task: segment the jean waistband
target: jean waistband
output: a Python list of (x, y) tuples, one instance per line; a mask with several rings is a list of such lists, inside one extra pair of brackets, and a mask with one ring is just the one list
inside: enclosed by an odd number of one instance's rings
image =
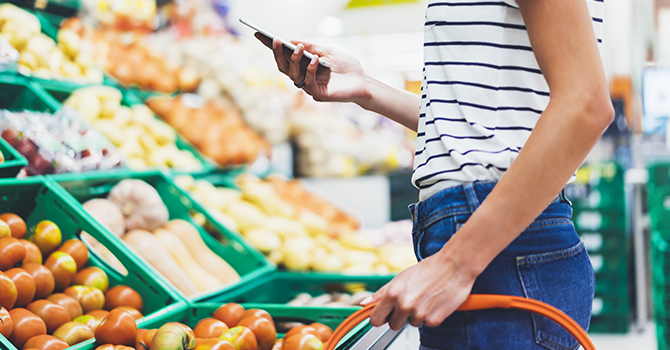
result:
[[(409, 207), (415, 225), (422, 226), (434, 216), (438, 216), (443, 217), (447, 215), (470, 215), (475, 211), (493, 189), (498, 181), (477, 181), (475, 182), (467, 183), (442, 190), (426, 200), (412, 204)], [(562, 191), (543, 212), (537, 219), (564, 217), (571, 218), (572, 214), (572, 208), (569, 201), (565, 196), (564, 191)]]

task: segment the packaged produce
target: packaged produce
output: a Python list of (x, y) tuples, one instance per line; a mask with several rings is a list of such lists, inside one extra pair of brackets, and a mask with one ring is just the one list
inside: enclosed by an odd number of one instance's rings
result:
[(58, 36), (58, 43), (53, 39), (42, 32), (40, 21), (34, 14), (8, 3), (2, 3), (0, 7), (0, 32), (19, 53), (18, 66), (18, 71), (22, 74), (45, 79), (63, 79), (81, 83), (101, 83), (103, 79), (103, 72), (93, 64), (93, 47), (82, 41), (73, 31), (68, 29), (59, 31)]
[[(206, 206), (221, 223), (237, 231), (275, 263), (289, 270), (311, 270), (325, 272), (340, 272), (354, 274), (386, 274), (398, 272), (416, 263), (411, 242), (388, 239), (361, 234), (357, 220), (332, 204), (308, 191), (299, 180), (286, 180), (274, 175), (262, 180), (252, 175), (244, 174), (235, 179), (239, 189), (217, 187), (203, 179), (196, 180), (189, 176), (179, 176), (174, 180), (177, 184), (191, 193)], [(409, 236), (411, 229), (404, 233)]]
[(183, 293), (188, 296), (218, 288), (241, 279), (239, 274), (225, 261), (209, 249), (202, 239), (197, 229), (187, 221), (177, 219), (169, 220), (167, 208), (156, 190), (145, 181), (134, 179), (126, 179), (115, 185), (111, 190), (107, 199), (96, 198), (83, 203), (84, 208), (98, 221), (123, 239), (125, 243)]
[(63, 105), (73, 108), (83, 115), (93, 126), (106, 136), (116, 146), (126, 159), (126, 164), (133, 169), (141, 169), (149, 167), (168, 167), (183, 170), (197, 170), (203, 167), (201, 163), (190, 151), (179, 149), (176, 145), (177, 135), (173, 129), (162, 121), (154, 116), (150, 109), (142, 104), (136, 104), (129, 107), (121, 104), (122, 96), (121, 92), (113, 87), (103, 86), (90, 86), (75, 90)]
[(269, 156), (272, 146), (247, 125), (236, 109), (222, 98), (215, 98), (205, 101), (198, 96), (189, 94), (173, 98), (169, 97), (160, 97), (147, 100), (147, 104), (154, 112), (177, 130), (184, 138), (195, 146), (206, 156), (212, 159), (221, 166), (239, 165), (251, 163), (264, 154)]
[(82, 119), (77, 113), (71, 110), (64, 109), (53, 114), (41, 113), (25, 111), (21, 112), (0, 111), (0, 129), (3, 138), (20, 153), (26, 157), (29, 163), (26, 169), (27, 175), (33, 175), (89, 171), (94, 170), (107, 170), (122, 167), (122, 157), (120, 153), (108, 139)]
[[(143, 302), (140, 294), (128, 286), (117, 285), (108, 290), (110, 282), (104, 270), (94, 266), (89, 266), (89, 250), (83, 242), (77, 239), (70, 239), (63, 242), (60, 228), (52, 221), (44, 220), (28, 230), (22, 218), (12, 213), (0, 214), (0, 226), (10, 226), (11, 236), (3, 235), (0, 241), (0, 316), (3, 320), (0, 333), (19, 349), (32, 347), (41, 348), (47, 345), (62, 349), (93, 338), (97, 328), (110, 322), (110, 315), (121, 313), (142, 318)], [(136, 320), (131, 316), (133, 327)]]
[(307, 293), (302, 293), (298, 295), (292, 300), (287, 303), (287, 305), (294, 306), (329, 306), (333, 307), (344, 306), (359, 306), (362, 301), (373, 295), (373, 292), (365, 291), (354, 293), (353, 295), (344, 293), (326, 293), (314, 297)]

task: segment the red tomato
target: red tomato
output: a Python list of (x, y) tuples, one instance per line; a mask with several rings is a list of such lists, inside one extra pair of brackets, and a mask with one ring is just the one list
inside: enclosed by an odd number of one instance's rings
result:
[(109, 312), (110, 311), (104, 310), (94, 310), (86, 313), (86, 315), (90, 315), (100, 319), (101, 320), (105, 318)]
[(284, 343), (284, 339), (282, 338), (283, 339), (278, 339), (273, 346), (272, 350), (282, 350), (283, 348)]
[(61, 350), (65, 349), (70, 346), (64, 341), (54, 336), (45, 334), (43, 335), (38, 335), (31, 338), (26, 342), (23, 348), (25, 349), (34, 348), (42, 350)]
[(35, 290), (36, 286), (34, 281), (32, 277), (29, 273), (24, 270), (20, 268), (13, 268), (6, 271), (5, 274), (12, 279), (17, 289), (17, 299), (14, 305), (16, 307), (24, 307), (32, 301), (35, 294)]
[(135, 341), (137, 336), (137, 327), (134, 319), (131, 314), (124, 310), (117, 310), (119, 309), (110, 311), (108, 315), (102, 320), (95, 333), (95, 338), (99, 344), (111, 343), (117, 345), (124, 345), (131, 346), (135, 345)]
[(89, 258), (89, 253), (88, 249), (85, 244), (81, 241), (77, 239), (71, 239), (64, 242), (57, 250), (65, 253), (69, 255), (74, 259), (76, 263), (77, 269), (81, 269), (85, 265)]
[(46, 334), (46, 326), (43, 320), (33, 313), (23, 308), (16, 308), (9, 311), (10, 316), (14, 323), (14, 329), (9, 339), (12, 344), (13, 344), (18, 348), (22, 348), (27, 340), (35, 336)]
[(102, 344), (104, 345), (99, 345), (99, 346), (94, 349), (96, 350), (114, 350), (114, 345), (112, 344)]
[(274, 323), (263, 317), (252, 316), (250, 317), (246, 317), (238, 322), (238, 326), (243, 326), (249, 328), (254, 334), (258, 342), (258, 350), (271, 350), (277, 339), (277, 334)]
[(258, 350), (258, 344), (255, 336), (253, 332), (248, 328), (240, 326), (237, 326), (230, 329), (219, 338), (225, 340), (233, 345), (236, 350)]
[(0, 334), (2, 334), (5, 338), (9, 338), (13, 330), (13, 321), (10, 316), (9, 312), (4, 307), (0, 307)]
[(21, 262), (25, 258), (26, 254), (26, 249), (19, 239), (12, 237), (4, 237), (0, 239), (0, 270), (4, 271), (10, 269), (16, 265), (14, 264)]
[(102, 320), (93, 316), (89, 315), (83, 315), (78, 317), (73, 320), (74, 322), (78, 322), (84, 324), (88, 327), (93, 331), (94, 333), (97, 328)]
[(240, 319), (240, 320), (247, 317), (262, 317), (273, 323), (274, 323), (274, 321), (271, 316), (267, 311), (260, 309), (250, 309), (245, 311)]
[(234, 327), (241, 318), (245, 311), (245, 309), (240, 305), (236, 303), (230, 303), (223, 305), (216, 310), (212, 316), (212, 317), (221, 321), (225, 323), (229, 327)]
[(131, 288), (123, 285), (119, 285), (109, 289), (105, 293), (105, 309), (110, 310), (120, 306), (129, 306), (136, 309), (141, 312), (143, 308), (143, 302), (142, 298), (138, 292)]
[(31, 263), (42, 264), (43, 260), (42, 254), (38, 247), (33, 243), (29, 241), (24, 239), (20, 239), (20, 241), (24, 246), (26, 250), (26, 256), (22, 261), (22, 265)]
[(317, 330), (317, 329), (311, 326), (307, 326), (303, 325), (304, 326), (299, 326), (291, 328), (285, 335), (284, 338), (287, 339), (293, 336), (293, 335), (302, 334), (311, 334), (317, 337), (318, 338), (320, 338), (320, 334)]
[(316, 329), (317, 331), (320, 335), (319, 337), (321, 341), (325, 343), (332, 336), (333, 330), (329, 327), (323, 324), (314, 322), (308, 326), (310, 326)]
[(298, 334), (284, 339), (283, 350), (322, 350), (324, 345), (322, 341), (316, 336), (312, 334)]
[(71, 319), (70, 313), (62, 306), (54, 303), (48, 300), (41, 299), (28, 304), (27, 309), (32, 312), (43, 320), (47, 328), (47, 332), (50, 334), (63, 324), (70, 321)]
[(144, 335), (144, 343), (147, 348), (150, 348), (151, 345), (154, 337), (158, 330), (159, 329), (149, 329)]
[(92, 330), (86, 325), (82, 323), (72, 321), (64, 324), (59, 327), (53, 334), (56, 337), (64, 341), (71, 346), (78, 344), (86, 340), (93, 338), (94, 334)]
[(105, 272), (101, 269), (97, 267), (88, 267), (79, 271), (76, 276), (73, 282), (74, 285), (83, 285), (95, 287), (103, 292), (107, 290), (109, 283), (108, 277)]
[(225, 323), (219, 320), (212, 318), (206, 318), (199, 321), (195, 326), (194, 331), (196, 338), (217, 338), (227, 331), (229, 328)]
[(34, 235), (29, 239), (36, 244), (44, 256), (48, 255), (56, 249), (61, 243), (62, 238), (60, 230), (56, 224), (47, 220), (45, 220), (38, 223), (34, 231)]
[(55, 291), (61, 291), (69, 285), (76, 275), (77, 269), (76, 263), (72, 257), (66, 253), (59, 251), (51, 253), (44, 264), (53, 274), (55, 281)]
[(55, 280), (53, 275), (51, 271), (47, 268), (40, 264), (32, 263), (26, 264), (21, 267), (30, 274), (34, 281), (36, 286), (34, 299), (41, 299), (45, 298), (50, 295), (53, 291), (55, 286)]
[(70, 321), (82, 315), (83, 311), (79, 302), (73, 298), (69, 296), (62, 293), (56, 293), (51, 295), (46, 299), (63, 307), (67, 310), (70, 315)]
[(136, 337), (135, 342), (134, 348), (137, 350), (148, 350), (149, 346), (144, 344), (144, 335), (150, 330), (146, 329), (138, 329)]
[(23, 238), (26, 232), (27, 228), (25, 221), (17, 215), (12, 213), (4, 213), (0, 215), (0, 219), (8, 224), (10, 228), (11, 232), (11, 236), (17, 238)]
[(123, 310), (131, 314), (136, 321), (144, 316), (136, 309), (132, 307), (126, 306), (121, 306), (116, 308), (112, 309), (114, 310), (119, 309), (119, 310)]
[(236, 350), (233, 345), (226, 341), (218, 338), (212, 338), (208, 339), (202, 339), (196, 346), (195, 350)]
[(10, 277), (4, 273), (0, 271), (0, 306), (9, 309), (13, 307), (18, 297), (18, 292), (16, 286)]

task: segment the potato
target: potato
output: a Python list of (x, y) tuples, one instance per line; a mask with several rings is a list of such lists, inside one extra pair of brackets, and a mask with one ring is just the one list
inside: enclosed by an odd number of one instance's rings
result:
[(44, 67), (48, 67), (49, 57), (51, 52), (55, 47), (55, 42), (50, 38), (41, 33), (36, 35), (29, 39), (24, 49), (33, 53), (37, 59), (39, 65)]
[(146, 166), (146, 161), (144, 160), (145, 154), (144, 150), (137, 141), (131, 141), (127, 139), (120, 145), (119, 150), (124, 156), (128, 158), (133, 158), (131, 157), (142, 159), (142, 163)]
[[(160, 148), (158, 144), (153, 136), (145, 133), (145, 134), (140, 135), (139, 140), (140, 145), (143, 147), (146, 153), (151, 153), (156, 150)], [(165, 154), (161, 163), (164, 163), (168, 155), (166, 154)], [(167, 153), (165, 149), (161, 152)]]
[(100, 119), (94, 123), (94, 126), (110, 140), (113, 144), (118, 146), (124, 143), (124, 134), (122, 129), (118, 125), (113, 122), (109, 120), (104, 119)]
[(25, 50), (20, 53), (18, 63), (27, 67), (32, 70), (36, 70), (39, 66), (37, 59), (33, 53)]
[(165, 123), (154, 118), (154, 120), (146, 125), (149, 132), (154, 136), (156, 140), (159, 145), (165, 145), (169, 143), (174, 143), (177, 137), (176, 133), (170, 126)]
[(75, 59), (77, 56), (81, 47), (81, 39), (74, 30), (68, 29), (61, 29), (58, 34), (58, 38), (59, 46), (63, 51), (67, 55), (72, 59)]
[[(120, 106), (120, 100), (110, 99), (101, 99), (101, 112), (100, 117), (102, 118), (109, 119), (116, 118), (116, 113)], [(126, 116), (121, 115), (121, 118), (125, 118), (126, 124), (133, 116), (124, 115)], [(130, 113), (130, 109), (126, 107), (127, 111), (125, 112)], [(121, 111), (122, 115), (124, 111)]]
[(91, 67), (85, 71), (84, 74), (85, 79), (90, 82), (99, 84), (103, 83), (104, 78), (104, 74), (102, 70), (100, 68), (96, 67)]
[(101, 111), (101, 106), (100, 101), (96, 95), (88, 93), (79, 93), (79, 104), (75, 107), (88, 121), (93, 121), (99, 118)]
[(140, 170), (146, 168), (147, 166), (146, 162), (142, 158), (134, 157), (128, 157), (126, 161), (127, 166), (134, 170)]
[[(133, 116), (131, 109), (126, 106), (118, 106), (115, 111), (113, 115), (113, 119), (119, 124), (124, 126), (130, 122)], [(110, 100), (105, 100), (102, 105), (103, 105), (103, 115), (105, 115), (105, 107), (108, 101), (112, 101)]]
[(38, 67), (33, 73), (33, 77), (34, 76), (38, 78), (47, 80), (55, 78), (53, 72), (46, 68), (42, 67)]
[(145, 158), (144, 158), (149, 166), (165, 166), (166, 164), (167, 158), (167, 154), (164, 150), (160, 148), (156, 148), (146, 154), (145, 153)]
[(102, 100), (109, 99), (116, 100), (119, 104), (123, 97), (121, 92), (117, 89), (113, 87), (102, 85), (96, 85), (92, 86), (89, 86), (81, 88), (76, 91), (79, 93), (91, 93), (96, 95)]
[(71, 77), (78, 77), (82, 75), (81, 69), (80, 69), (78, 65), (71, 61), (64, 61), (62, 67), (61, 66), (61, 71), (64, 76)]
[(277, 233), (267, 229), (261, 228), (253, 228), (246, 232), (245, 236), (250, 242), (253, 245), (262, 252), (267, 254), (273, 251), (280, 248), (282, 241)]
[(48, 58), (48, 68), (54, 73), (59, 74), (61, 71), (63, 64), (65, 61), (65, 56), (61, 50), (52, 50)]
[(73, 61), (80, 67), (81, 71), (85, 71), (92, 67), (94, 65), (94, 61), (93, 54), (89, 52), (85, 51), (80, 51), (76, 56)]
[(11, 33), (11, 36), (7, 39), (12, 46), (19, 51), (23, 49), (26, 45), (29, 39), (37, 33), (31, 30), (29, 26), (23, 25), (19, 19), (11, 19), (5, 23), (2, 27), (2, 33)]

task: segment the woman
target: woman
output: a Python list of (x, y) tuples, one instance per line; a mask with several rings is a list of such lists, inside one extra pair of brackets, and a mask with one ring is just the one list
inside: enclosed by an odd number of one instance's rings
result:
[[(388, 322), (392, 329), (399, 329), (406, 321), (421, 328), (421, 344), (424, 349), (575, 349), (578, 345), (567, 333), (543, 317), (520, 311), (500, 310), (454, 312), (469, 294), (503, 294), (524, 296), (553, 304), (576, 320), (585, 330), (588, 326), (594, 289), (593, 271), (588, 256), (571, 222), (572, 208), (561, 192), (614, 117), (594, 29), (600, 30), (604, 0), (431, 0), (426, 13), (422, 93), (420, 97), (391, 88), (367, 76), (356, 59), (327, 48), (300, 41), (293, 55), (284, 55), (279, 40), (272, 43), (278, 68), (317, 101), (349, 101), (379, 113), (419, 133), (412, 181), (420, 190), (420, 202), (410, 207), (414, 221), (413, 236), (418, 264), (402, 272), (366, 302), (378, 301), (370, 320), (375, 327)], [(299, 66), (304, 50), (325, 58), (332, 65), (330, 70), (319, 69), (315, 58), (304, 71)]]

